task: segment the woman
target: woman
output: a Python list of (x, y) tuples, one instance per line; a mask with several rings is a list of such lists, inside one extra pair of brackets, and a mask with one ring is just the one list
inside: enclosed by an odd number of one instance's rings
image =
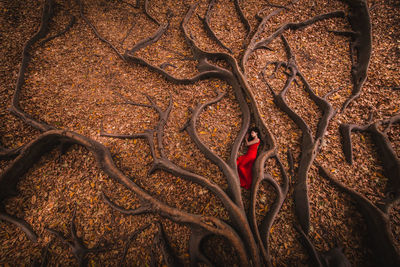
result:
[[(237, 167), (239, 175), (240, 181), (240, 185), (246, 189), (250, 189), (252, 182), (252, 168), (255, 160), (257, 156), (257, 150), (260, 143), (259, 135), (259, 131), (257, 128), (253, 128), (245, 135), (245, 143), (248, 148), (247, 153), (241, 156), (237, 159)], [(249, 135), (250, 132), (250, 137)]]

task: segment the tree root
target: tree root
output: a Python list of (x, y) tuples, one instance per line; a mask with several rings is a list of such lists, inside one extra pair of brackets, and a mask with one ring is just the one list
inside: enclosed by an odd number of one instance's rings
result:
[(199, 228), (192, 228), (191, 234), (190, 237), (189, 246), (190, 258), (191, 266), (198, 266), (199, 263), (203, 263), (209, 265), (207, 266), (211, 266), (213, 265), (210, 261), (201, 251), (201, 247), (202, 241), (206, 238), (211, 235), (210, 233)]
[(244, 25), (247, 32), (246, 39), (248, 38), (252, 30), (250, 24), (248, 20), (245, 16), (240, 6), (239, 0), (234, 0), (235, 9), (239, 15), (241, 21)]
[(287, 23), (279, 27), (276, 31), (266, 38), (263, 39), (259, 41), (254, 44), (254, 51), (258, 47), (267, 45), (273, 41), (276, 38), (283, 34), (283, 32), (289, 29), (292, 30), (300, 30), (317, 22), (332, 18), (343, 18), (344, 16), (344, 12), (342, 11), (334, 11), (336, 12), (332, 12), (324, 14), (318, 15), (312, 18), (302, 22), (296, 23)]
[[(384, 171), (384, 175), (389, 179), (385, 189), (385, 194), (386, 196), (384, 209), (387, 211), (388, 207), (400, 199), (400, 161), (389, 140), (386, 133), (393, 123), (400, 123), (400, 115), (396, 115), (389, 119), (368, 124), (361, 126), (354, 124), (341, 124), (339, 128), (341, 134), (344, 154), (346, 159), (349, 164), (353, 163), (352, 150), (351, 133), (355, 131), (362, 132), (367, 132), (372, 135), (372, 139), (376, 147), (378, 156), (383, 165)], [(386, 128), (383, 132), (378, 129), (379, 125), (386, 125)]]
[(27, 124), (41, 131), (45, 131), (50, 130), (55, 128), (47, 124), (34, 119), (33, 117), (25, 113), (20, 107), (19, 103), (21, 91), (23, 86), (25, 82), (25, 75), (31, 57), (30, 52), (34, 44), (46, 36), (49, 32), (49, 25), (51, 20), (54, 15), (54, 0), (46, 0), (44, 4), (39, 30), (28, 40), (24, 46), (22, 56), (22, 60), (17, 79), (15, 91), (14, 92), (10, 109), (10, 112)]
[(152, 225), (153, 224), (148, 224), (140, 228), (135, 231), (128, 237), (122, 254), (121, 259), (119, 262), (119, 266), (125, 266), (125, 259), (127, 255), (128, 250), (130, 245), (137, 236)]
[(69, 31), (73, 26), (75, 24), (76, 20), (75, 16), (71, 16), (70, 22), (69, 23), (66, 27), (65, 29), (54, 35), (49, 37), (44, 40), (40, 42), (40, 45), (43, 45), (48, 42), (54, 39), (63, 35)]
[(121, 46), (123, 44), (128, 37), (132, 31), (135, 25), (135, 23), (132, 23), (132, 25), (128, 30), (126, 34), (123, 39), (119, 42)]
[(8, 149), (1, 146), (0, 147), (0, 160), (9, 160), (13, 159), (19, 155), (24, 146), (21, 146), (17, 148), (13, 149)]
[(82, 1), (83, 0), (75, 0), (78, 2), (80, 9), (80, 14), (83, 19), (86, 23), (93, 31), (96, 36), (103, 42), (105, 43), (112, 48), (119, 57), (123, 60), (125, 60), (125, 58), (124, 57), (112, 43), (101, 36), (98, 32), (96, 28), (84, 14), (84, 7)]
[[(290, 71), (290, 75), (287, 79), (283, 89), (277, 95), (267, 81), (267, 85), (274, 98), (274, 102), (281, 110), (287, 114), (300, 129), (302, 132), (301, 151), (302, 151), (300, 159), (299, 168), (297, 172), (297, 180), (294, 188), (295, 210), (301, 226), (305, 233), (309, 233), (309, 207), (307, 181), (308, 172), (317, 154), (328, 126), (329, 122), (335, 113), (332, 107), (327, 100), (316, 95), (301, 72), (298, 69), (295, 58), (285, 37), (282, 35), (281, 37), (287, 53), (288, 62), (271, 62), (276, 66), (275, 71), (281, 66)], [(287, 104), (285, 95), (294, 80), (298, 75), (304, 85), (305, 92), (307, 92), (313, 102), (322, 110), (323, 114), (322, 118), (318, 122), (317, 130), (314, 137), (310, 128), (303, 118), (302, 118)]]
[(144, 3), (144, 12), (149, 19), (158, 25), (161, 26), (161, 23), (156, 19), (149, 13), (149, 0), (145, 0)]
[(383, 211), (359, 193), (354, 190), (349, 188), (334, 178), (332, 176), (324, 167), (318, 165), (320, 175), (331, 182), (337, 187), (349, 195), (355, 201), (360, 213), (361, 213), (367, 226), (369, 245), (374, 255), (374, 259), (378, 266), (400, 266), (400, 254), (394, 242), (390, 224), (389, 217), (386, 211)]
[[(272, 266), (272, 259), (268, 245), (269, 243), (270, 231), (276, 217), (280, 210), (287, 195), (289, 187), (289, 179), (281, 161), (274, 150), (270, 150), (259, 155), (256, 160), (254, 171), (256, 179), (252, 185), (251, 205), (250, 212), (250, 220), (252, 224), (253, 231), (255, 232), (259, 246), (261, 247), (261, 251), (265, 262), (268, 266)], [(262, 181), (268, 182), (274, 189), (277, 195), (277, 197), (271, 208), (263, 218), (259, 226), (257, 225), (256, 210), (255, 212), (257, 198), (256, 198)], [(266, 161), (270, 158), (275, 158), (280, 168), (282, 174), (283, 184), (279, 185), (271, 175), (264, 172), (264, 168), (260, 168), (260, 166), (264, 166)]]
[(168, 266), (174, 267), (176, 266), (178, 267), (183, 265), (180, 260), (176, 256), (171, 247), (170, 247), (166, 237), (162, 226), (161, 223), (157, 223), (158, 231), (154, 239), (154, 245), (158, 247), (160, 250), (163, 256), (164, 261), (167, 267)]
[(201, 18), (199, 15), (199, 19), (202, 21), (207, 33), (210, 35), (213, 40), (217, 42), (220, 46), (229, 51), (229, 53), (233, 54), (233, 51), (228, 47), (224, 45), (220, 39), (219, 39), (211, 28), (210, 23), (210, 19), (212, 8), (213, 8), (216, 1), (217, 0), (210, 0), (206, 14), (204, 18)]
[(37, 235), (29, 224), (24, 220), (20, 219), (5, 212), (3, 206), (0, 206), (1, 211), (0, 212), (0, 220), (3, 220), (13, 224), (20, 228), (32, 242), (37, 242), (38, 237)]
[(110, 248), (97, 246), (93, 248), (87, 248), (84, 243), (82, 239), (77, 236), (76, 228), (75, 224), (76, 212), (76, 208), (73, 213), (73, 214), (70, 225), (70, 233), (72, 238), (72, 242), (67, 240), (63, 235), (62, 233), (55, 230), (54, 229), (46, 228), (47, 231), (53, 234), (58, 238), (65, 244), (70, 248), (71, 252), (74, 256), (78, 262), (79, 266), (87, 266), (87, 260), (86, 258), (87, 254), (91, 253), (95, 253), (104, 252), (108, 250), (110, 250)]
[(295, 224), (294, 227), (300, 234), (300, 240), (302, 244), (306, 249), (310, 255), (312, 266), (327, 267), (341, 266), (342, 267), (349, 267), (352, 266), (344, 254), (341, 247), (335, 247), (326, 252), (322, 253), (318, 252), (313, 244), (306, 234), (303, 232), (304, 231)]
[(350, 13), (348, 17), (350, 23), (353, 30), (352, 39), (350, 47), (351, 52), (352, 64), (351, 72), (353, 84), (353, 89), (351, 95), (342, 106), (341, 111), (343, 112), (353, 100), (359, 97), (363, 85), (367, 77), (367, 72), (370, 60), (372, 49), (372, 34), (371, 29), (372, 29), (368, 6), (366, 0), (346, 0), (350, 7)]
[(39, 262), (36, 260), (33, 261), (31, 265), (31, 267), (47, 267), (48, 265), (49, 248), (53, 242), (55, 240), (53, 239), (48, 243), (47, 243), (46, 247), (43, 248), (41, 254), (41, 261)]

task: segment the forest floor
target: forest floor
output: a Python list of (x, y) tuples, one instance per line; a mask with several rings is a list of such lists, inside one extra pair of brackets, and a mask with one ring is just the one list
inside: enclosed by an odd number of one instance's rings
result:
[[(101, 142), (110, 149), (119, 168), (137, 184), (162, 201), (191, 213), (227, 218), (226, 212), (217, 198), (200, 186), (163, 172), (148, 175), (152, 159), (147, 142), (140, 140), (121, 140), (100, 136), (100, 130), (110, 133), (133, 134), (155, 126), (158, 116), (152, 109), (125, 104), (127, 99), (140, 103), (149, 103), (143, 94), (147, 93), (164, 109), (172, 97), (173, 109), (165, 130), (164, 143), (167, 157), (180, 166), (205, 176), (226, 189), (226, 183), (220, 170), (203, 156), (186, 133), (180, 131), (189, 117), (189, 109), (215, 95), (215, 87), (228, 93), (221, 102), (208, 108), (201, 115), (197, 130), (204, 141), (222, 157), (226, 157), (242, 122), (240, 110), (229, 84), (217, 79), (204, 80), (192, 85), (175, 85), (145, 67), (124, 62), (106, 45), (100, 41), (83, 21), (74, 1), (66, 1), (55, 18), (54, 33), (67, 24), (72, 13), (78, 20), (70, 31), (42, 46), (38, 45), (34, 49), (21, 99), (21, 107), (34, 117), (62, 129), (72, 130)], [(57, 149), (43, 157), (18, 185), (19, 195), (6, 200), (5, 207), (9, 213), (25, 219), (39, 235), (38, 243), (31, 243), (22, 231), (13, 225), (0, 221), (0, 266), (27, 265), (40, 258), (42, 249), (50, 242), (50, 263), (73, 265), (75, 261), (64, 245), (44, 228), (51, 227), (68, 235), (72, 212), (76, 208), (78, 233), (90, 248), (97, 244), (112, 244), (113, 250), (89, 256), (91, 265), (115, 265), (119, 262), (126, 239), (134, 230), (154, 221), (161, 222), (172, 247), (184, 263), (189, 263), (188, 244), (190, 233), (189, 228), (153, 215), (126, 216), (112, 209), (102, 201), (101, 191), (126, 208), (133, 208), (139, 205), (138, 197), (99, 170), (92, 155), (85, 149), (73, 146), (64, 156)], [(338, 128), (341, 123), (367, 124), (372, 113), (374, 122), (399, 113), (400, 105), (400, 85), (400, 8), (395, 1), (377, 1), (369, 2), (372, 25), (373, 49), (367, 80), (360, 95), (344, 113), (339, 113), (333, 118), (316, 161), (329, 169), (336, 178), (374, 202), (382, 196), (386, 181), (370, 135), (353, 133), (354, 163), (346, 163), (342, 149)], [(345, 19), (329, 19), (297, 32), (289, 31), (284, 33), (295, 54), (298, 65), (318, 95), (322, 96), (334, 89), (342, 88), (327, 99), (338, 110), (352, 89), (348, 38), (334, 35), (326, 30), (342, 30), (350, 28)], [(0, 1), (0, 143), (9, 148), (17, 147), (34, 139), (40, 133), (13, 116), (8, 110), (14, 90), (24, 44), (39, 29), (42, 1)], [(364, 246), (366, 238), (364, 222), (349, 198), (319, 176), (313, 165), (308, 177), (311, 219), (310, 237), (320, 251), (326, 251), (338, 242), (354, 266), (369, 266), (373, 254)], [(301, 132), (285, 113), (277, 108), (259, 73), (268, 61), (285, 58), (284, 49), (278, 41), (270, 45), (274, 51), (256, 50), (246, 66), (248, 80), (266, 123), (275, 137), (286, 168), (286, 150), (291, 149), (298, 168)], [(96, 28), (122, 52), (157, 29), (141, 11), (119, 1), (85, 1), (85, 12)], [(180, 77), (187, 76), (196, 71), (194, 61), (178, 59), (190, 55), (178, 26), (188, 7), (180, 1), (150, 1), (150, 12), (161, 20), (165, 18), (163, 11), (167, 5), (174, 13), (171, 23), (171, 32), (140, 54), (158, 64), (166, 60), (175, 67), (167, 66), (167, 70)], [(276, 266), (307, 265), (307, 254), (298, 240), (293, 225), (296, 221), (293, 210), (293, 178), (288, 196), (271, 231), (270, 249)], [(232, 49), (234, 56), (240, 56), (245, 30), (236, 15), (232, 1), (220, 0), (210, 21), (219, 38)], [(300, 21), (319, 14), (337, 10), (349, 11), (344, 3), (326, 0), (321, 1), (301, 0), (287, 12), (273, 18), (267, 28), (266, 35), (285, 21)], [(158, 228), (153, 224), (133, 241), (128, 251), (127, 262), (142, 266), (150, 262), (153, 238)], [(288, 102), (315, 130), (321, 113), (300, 87), (295, 88), (288, 93)], [(234, 254), (223, 240), (210, 239), (205, 245), (219, 266), (235, 261)], [(198, 17), (190, 24), (195, 39), (207, 50), (227, 52), (211, 41), (198, 27)], [(258, 214), (266, 214), (274, 196), (269, 186), (264, 186), (257, 207)], [(396, 205), (390, 213), (392, 232), (400, 249), (400, 205)], [(387, 135), (400, 158), (400, 125), (394, 125)], [(263, 7), (262, 1), (241, 1), (245, 14), (254, 14)], [(285, 76), (280, 73), (270, 83), (275, 88), (282, 87)], [(268, 168), (274, 176), (279, 176), (274, 163), (269, 161)], [(204, 15), (208, 1), (201, 1), (198, 13)], [(0, 161), (0, 172), (9, 165), (11, 161)], [(247, 204), (250, 193), (243, 189), (243, 195)]]

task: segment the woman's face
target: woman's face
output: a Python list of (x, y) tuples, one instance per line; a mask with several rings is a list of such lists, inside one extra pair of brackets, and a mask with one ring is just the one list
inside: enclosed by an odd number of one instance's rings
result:
[(255, 138), (256, 136), (257, 138), (257, 133), (255, 131), (251, 131), (251, 134), (250, 132), (251, 137)]

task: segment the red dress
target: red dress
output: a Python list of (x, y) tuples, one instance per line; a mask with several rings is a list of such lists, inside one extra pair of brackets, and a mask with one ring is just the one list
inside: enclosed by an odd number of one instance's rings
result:
[(255, 160), (257, 156), (257, 150), (260, 143), (260, 142), (257, 143), (249, 146), (246, 154), (241, 156), (237, 159), (237, 167), (239, 175), (240, 181), (240, 185), (246, 189), (250, 189), (251, 188), (252, 180), (252, 168)]

